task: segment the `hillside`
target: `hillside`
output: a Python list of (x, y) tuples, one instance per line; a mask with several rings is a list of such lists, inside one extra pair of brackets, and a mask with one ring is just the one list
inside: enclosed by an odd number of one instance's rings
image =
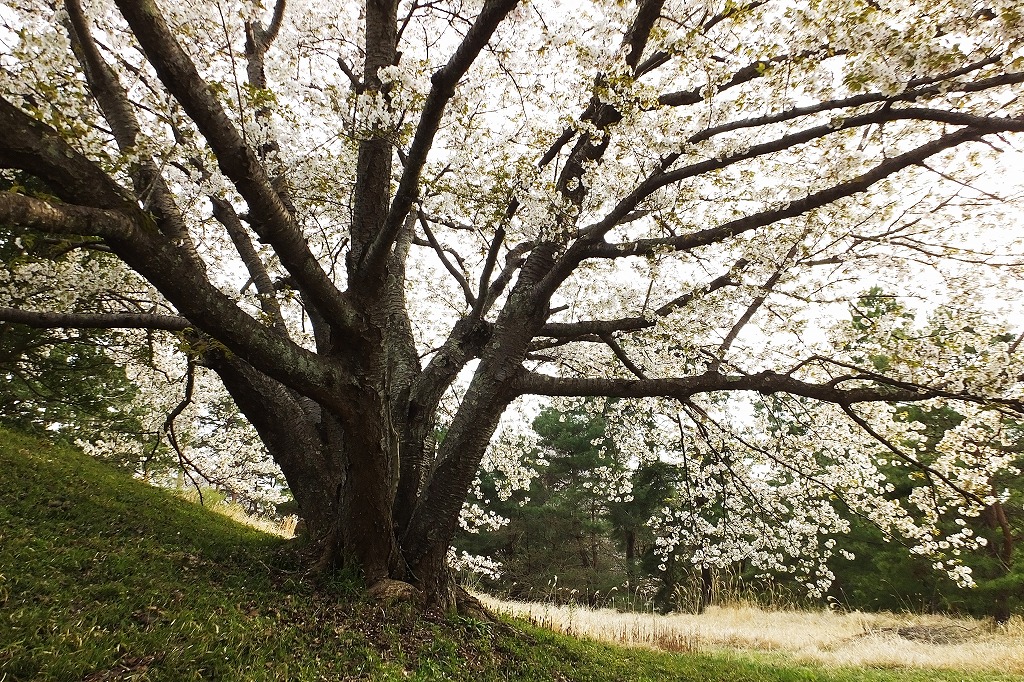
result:
[[(492, 624), (459, 617), (419, 616), (406, 605), (364, 601), (357, 581), (343, 578), (316, 590), (304, 579), (292, 544), (240, 525), (167, 493), (148, 487), (81, 454), (0, 429), (0, 680), (7, 682), (45, 680), (346, 680), (775, 680), (962, 680), (963, 673), (807, 667), (780, 660), (728, 654), (684, 655), (620, 648), (558, 635), (517, 622)], [(969, 680), (1021, 679), (985, 673)]]

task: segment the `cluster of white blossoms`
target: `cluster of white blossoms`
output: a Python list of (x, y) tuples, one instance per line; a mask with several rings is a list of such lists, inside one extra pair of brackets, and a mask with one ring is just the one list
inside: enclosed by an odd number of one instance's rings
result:
[(448, 564), (453, 570), (472, 573), (485, 577), (496, 579), (501, 578), (501, 563), (480, 555), (472, 555), (465, 551), (457, 552), (455, 548), (450, 548), (448, 555)]
[(513, 413), (500, 430), (493, 437), (480, 465), (480, 473), (490, 474), (498, 497), (504, 501), (510, 499), (515, 492), (528, 490), (532, 481), (537, 475), (537, 466), (544, 466), (543, 458), (537, 459), (534, 466), (529, 465), (523, 455), (536, 448), (537, 437), (534, 431), (524, 429), (522, 423), (515, 423), (514, 417), (518, 416)]
[(76, 443), (88, 454), (130, 467), (137, 476), (154, 484), (177, 489), (212, 488), (257, 514), (273, 515), (275, 505), (288, 499), (280, 470), (270, 457), (255, 431), (234, 406), (219, 380), (209, 371), (196, 366), (191, 399), (181, 410), (168, 430), (167, 418), (184, 399), (187, 380), (184, 374), (185, 358), (168, 343), (156, 340), (155, 353), (144, 364), (124, 354), (116, 358), (125, 365), (130, 380), (137, 390), (134, 401), (140, 421), (140, 430), (136, 433), (103, 432), (88, 440), (80, 440)]
[(848, 531), (848, 522), (832, 506), (833, 491), (784, 469), (772, 468), (746, 451), (732, 452), (735, 445), (724, 440), (711, 444), (695, 440), (677, 453), (686, 477), (675, 498), (650, 520), (657, 533), (655, 550), (661, 559), (660, 569), (665, 570), (671, 557), (699, 568), (731, 568), (741, 564), (765, 573), (794, 575), (812, 596), (822, 596), (834, 577), (827, 564), (836, 545), (834, 537)]
[(56, 261), (45, 261), (34, 258), (14, 259), (0, 271), (0, 305), (50, 311), (106, 312), (119, 306), (125, 299), (136, 299), (140, 305), (153, 305), (154, 293), (151, 287), (132, 273), (109, 258), (81, 252), (74, 252)]
[[(1014, 471), (1010, 429), (997, 412), (959, 404), (960, 424), (947, 430), (934, 449), (927, 448), (919, 423), (908, 421), (898, 406), (857, 407), (865, 426), (851, 422), (840, 409), (777, 397), (754, 413), (755, 421), (745, 428), (722, 427), (711, 440), (697, 430), (688, 432), (693, 445), (679, 455), (690, 472), (675, 501), (652, 520), (660, 530), (659, 553), (690, 558), (695, 565), (724, 566), (740, 561), (776, 573), (796, 573), (806, 577), (810, 594), (817, 595), (829, 585), (828, 560), (842, 544), (852, 513), (876, 525), (888, 537), (901, 540), (915, 554), (933, 559), (933, 566), (964, 587), (973, 584), (964, 558), (986, 544), (971, 519), (999, 498), (989, 483), (995, 475)], [(989, 453), (972, 461), (972, 448)], [(895, 495), (896, 487), (909, 486), (909, 493)]]
[[(582, 425), (598, 417), (604, 425), (604, 432), (590, 442), (595, 448), (599, 463), (591, 468), (575, 472), (577, 481), (581, 488), (598, 496), (604, 509), (612, 503), (627, 503), (633, 500), (633, 476), (639, 466), (650, 461), (657, 456), (651, 448), (652, 425), (649, 420), (650, 415), (635, 403), (602, 398), (590, 399), (567, 398), (553, 400), (552, 405), (561, 412), (559, 421), (565, 423), (567, 414), (578, 415), (573, 422)], [(540, 450), (541, 457), (545, 456), (545, 449)]]
[[(460, 527), (470, 533), (478, 533), (482, 531), (490, 531), (497, 530), (507, 524), (509, 519), (501, 516), (492, 511), (486, 509), (478, 504), (466, 501), (463, 505), (459, 519)], [(483, 497), (478, 486), (474, 489), (478, 496)], [(481, 503), (488, 504), (491, 500), (483, 498)]]

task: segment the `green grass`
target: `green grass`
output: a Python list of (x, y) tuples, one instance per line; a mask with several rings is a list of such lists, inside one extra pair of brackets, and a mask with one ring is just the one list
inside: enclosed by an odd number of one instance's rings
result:
[(0, 681), (73, 680), (379, 680), (708, 680), (788, 682), (802, 680), (870, 681), (995, 680), (1022, 679), (988, 673), (974, 676), (954, 672), (818, 668), (751, 656), (670, 654), (615, 647), (566, 637), (515, 622), (498, 625), (462, 618), (421, 616), (406, 605), (384, 605), (364, 600), (356, 580), (341, 578), (316, 590), (303, 578), (296, 552), (287, 542), (255, 531), (159, 490), (152, 489), (77, 452), (0, 429)]

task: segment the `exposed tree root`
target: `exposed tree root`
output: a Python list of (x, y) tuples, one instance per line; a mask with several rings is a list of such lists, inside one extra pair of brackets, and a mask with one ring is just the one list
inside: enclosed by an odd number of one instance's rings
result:
[(401, 602), (406, 602), (422, 606), (425, 602), (424, 593), (408, 582), (390, 579), (383, 579), (373, 584), (367, 591), (372, 598), (386, 603)]
[(456, 587), (455, 597), (457, 613), (461, 616), (489, 623), (493, 623), (498, 622), (494, 616), (481, 602), (462, 587)]

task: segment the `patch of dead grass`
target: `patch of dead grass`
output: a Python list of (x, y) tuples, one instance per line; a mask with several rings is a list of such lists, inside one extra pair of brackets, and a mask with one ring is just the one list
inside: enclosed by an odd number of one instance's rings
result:
[(939, 668), (1024, 673), (1024, 620), (1017, 616), (1004, 626), (973, 619), (879, 613), (816, 611), (766, 611), (753, 606), (710, 607), (702, 615), (682, 614), (623, 613), (615, 610), (508, 601), (480, 595), (480, 599), (489, 609), (522, 617), (559, 632), (622, 644), (674, 651), (696, 652), (726, 649), (782, 653), (797, 659), (830, 665)]
[(296, 516), (287, 516), (281, 521), (253, 515), (248, 513), (242, 505), (225, 500), (203, 503), (194, 489), (187, 488), (176, 491), (178, 495), (196, 504), (202, 504), (206, 508), (213, 512), (242, 524), (269, 534), (288, 539), (295, 537), (296, 526), (298, 520)]
[(295, 537), (297, 517), (289, 516), (281, 521), (277, 521), (256, 516), (250, 515), (239, 505), (222, 502), (211, 507), (212, 511), (232, 519), (240, 523), (264, 532), (287, 539)]

